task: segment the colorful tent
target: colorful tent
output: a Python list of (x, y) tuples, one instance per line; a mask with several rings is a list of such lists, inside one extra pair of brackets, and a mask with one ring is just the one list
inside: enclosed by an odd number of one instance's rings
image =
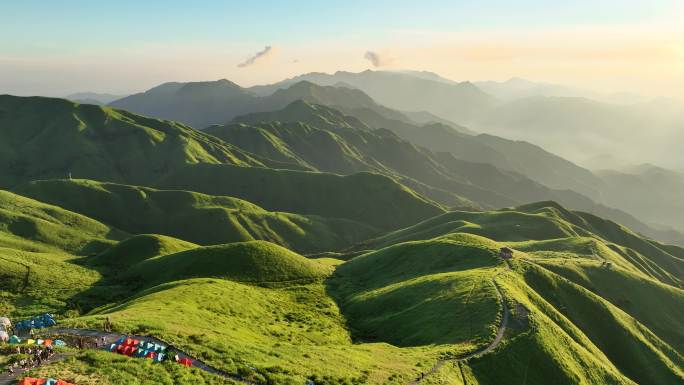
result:
[(14, 335), (10, 337), (9, 342), (11, 344), (17, 344), (21, 343), (22, 340), (20, 338), (15, 335)]
[(149, 358), (156, 362), (161, 362), (166, 356), (167, 347), (153, 342), (148, 342), (127, 337), (122, 337), (105, 349), (114, 352), (131, 357), (144, 358)]
[(178, 363), (187, 367), (191, 367), (193, 364), (192, 360), (186, 357), (179, 359)]
[(21, 330), (38, 329), (50, 327), (55, 326), (56, 322), (51, 314), (46, 313), (42, 315), (28, 320), (18, 321), (15, 326), (15, 330)]
[(36, 378), (26, 377), (19, 382), (18, 385), (75, 385), (65, 381), (47, 378)]

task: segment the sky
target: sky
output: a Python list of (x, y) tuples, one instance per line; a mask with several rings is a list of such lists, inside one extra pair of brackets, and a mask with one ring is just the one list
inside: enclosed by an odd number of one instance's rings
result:
[(149, 0), (105, 2), (73, 0), (0, 0), (0, 94), (63, 96), (80, 91), (126, 94), (141, 91), (167, 81), (193, 81), (226, 78), (244, 86), (271, 83), (306, 72), (362, 71), (367, 69), (390, 70), (429, 70), (456, 81), (501, 80), (518, 77), (573, 86), (604, 92), (631, 92), (651, 96), (684, 98), (684, 0), (581, 0), (567, 1), (539, 0), (421, 1), (386, 0), (306, 1), (161, 1)]

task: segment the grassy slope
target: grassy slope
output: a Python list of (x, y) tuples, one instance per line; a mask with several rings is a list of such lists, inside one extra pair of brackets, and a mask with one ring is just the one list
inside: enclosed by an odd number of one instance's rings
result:
[(466, 344), (472, 348), (487, 341), (491, 337), (498, 311), (497, 297), (491, 280), (499, 259), (495, 258), (496, 243), (476, 237), (464, 235), (458, 237), (402, 244), (358, 257), (338, 267), (335, 278), (331, 281), (332, 293), (339, 301), (350, 325), (362, 339), (386, 341), (401, 346), (411, 346), (431, 344)]
[(44, 312), (65, 312), (78, 309), (73, 301), (73, 297), (95, 285), (102, 278), (98, 272), (79, 265), (79, 259), (71, 255), (56, 251), (46, 252), (31, 252), (4, 248), (0, 248), (0, 263), (2, 267), (0, 274), (0, 313), (18, 317), (28, 317)]
[(163, 234), (204, 245), (262, 239), (277, 243), (295, 250), (307, 252), (341, 249), (377, 233), (372, 227), (354, 221), (267, 211), (260, 207), (240, 199), (224, 196), (213, 196), (185, 191), (166, 191), (142, 187), (82, 180), (51, 180), (33, 182), (22, 186), (17, 190), (23, 194), (84, 214), (134, 234), (152, 233)]
[[(294, 163), (299, 166), (312, 168), (320, 171), (347, 174), (360, 171), (371, 171), (387, 175), (446, 205), (465, 207), (473, 207), (472, 199), (483, 205), (500, 207), (515, 204), (517, 196), (511, 197), (473, 184), (461, 175), (460, 170), (445, 167), (435, 155), (400, 138), (387, 129), (370, 129), (361, 121), (328, 107), (297, 101), (278, 111), (252, 114), (234, 119), (238, 124), (210, 127), (206, 131), (224, 140), (261, 156)], [(534, 190), (540, 186), (532, 184), (527, 190)], [(464, 161), (466, 168), (476, 166)]]
[[(76, 325), (100, 325), (103, 315), (111, 316), (118, 330), (153, 334), (187, 350), (218, 367), (231, 372), (248, 373), (256, 380), (268, 377), (279, 383), (301, 383), (308, 377), (331, 377), (330, 381), (317, 381), (323, 383), (336, 383), (340, 379), (347, 381), (364, 378), (370, 383), (384, 383), (390, 377), (396, 380), (389, 383), (402, 384), (416, 374), (418, 361), (427, 366), (434, 355), (427, 349), (398, 349), (386, 344), (371, 344), (353, 345), (335, 303), (326, 295), (324, 286), (320, 283), (274, 288), (267, 288), (220, 280), (195, 279), (162, 285), (142, 293), (136, 298), (117, 306), (102, 309), (90, 317), (72, 321)], [(256, 372), (249, 371), (248, 366), (256, 368)]]
[[(285, 248), (263, 241), (245, 242), (195, 248), (185, 251), (145, 259), (137, 264), (128, 266), (121, 274), (129, 279), (136, 278), (148, 285), (154, 282), (160, 283), (198, 277), (213, 277), (242, 282), (274, 283), (304, 280), (315, 280), (327, 275), (329, 269), (312, 260), (307, 259)], [(121, 260), (115, 255), (109, 255), (116, 260)]]
[[(448, 128), (443, 129), (454, 135), (451, 149), (436, 154), (412, 144), (420, 142), (413, 139), (409, 142), (399, 137), (407, 131), (416, 132), (419, 137), (431, 127), (418, 127), (399, 120), (390, 120), (378, 115), (360, 114), (357, 109), (350, 112), (350, 116), (328, 107), (297, 101), (278, 111), (250, 114), (235, 118), (236, 124), (210, 127), (206, 131), (228, 142), (264, 157), (290, 162), (303, 167), (312, 167), (321, 171), (348, 173), (361, 170), (370, 170), (392, 176), (415, 189), (417, 181), (426, 188), (423, 194), (450, 206), (464, 206), (463, 197), (486, 207), (502, 207), (513, 206), (520, 203), (548, 199), (558, 199), (566, 195), (543, 186), (524, 176), (511, 171), (504, 171), (492, 165), (492, 160), (486, 164), (463, 160), (470, 159), (463, 151), (456, 151), (457, 147), (478, 154), (486, 153), (488, 148), (466, 135), (459, 134)], [(367, 119), (372, 128), (355, 117)]]
[(81, 254), (87, 254), (105, 249), (124, 237), (125, 233), (82, 215), (71, 212), (56, 206), (50, 205), (6, 191), (0, 189), (0, 247), (5, 247), (29, 251), (60, 251)]
[(527, 316), (521, 316), (519, 312), (514, 312), (513, 317), (523, 319), (522, 326), (510, 333), (504, 344), (490, 354), (469, 360), (462, 368), (469, 384), (492, 385), (504, 383), (521, 384), (548, 384), (550, 379), (557, 385), (584, 384), (636, 384), (619, 372), (602, 351), (597, 348), (579, 329), (542, 298), (514, 273), (510, 272), (499, 278), (499, 282), (506, 294), (509, 304), (515, 305), (517, 309), (525, 309)]
[(602, 298), (573, 283), (562, 279), (539, 268), (527, 268), (524, 274), (525, 281), (531, 287), (575, 325), (602, 351), (621, 372), (638, 383), (677, 384), (684, 380), (684, 356), (663, 341), (642, 324)]
[(89, 351), (75, 356), (57, 364), (43, 366), (30, 372), (31, 377), (42, 378), (55, 378), (65, 380), (75, 384), (84, 385), (145, 385), (156, 384), (161, 385), (190, 384), (219, 385), (230, 384), (237, 384), (237, 382), (204, 372), (198, 369), (190, 370), (177, 364), (169, 362), (162, 364), (153, 363), (151, 360), (133, 359), (104, 352)]
[(80, 258), (73, 254), (85, 255), (105, 250), (128, 235), (122, 232), (90, 218), (5, 191), (0, 191), (0, 313), (19, 316), (32, 315), (40, 312), (77, 310), (72, 300), (74, 296), (90, 287), (100, 280), (101, 276), (98, 272), (79, 266)]
[[(678, 384), (684, 376), (679, 316), (669, 310), (682, 304), (681, 290), (655, 281), (602, 237), (587, 229), (619, 237), (614, 227), (552, 205), (529, 206), (518, 212), (450, 213), (375, 241), (376, 245), (393, 244), (411, 238), (419, 239), (362, 255), (342, 264), (308, 259), (265, 241), (204, 247), (166, 237), (149, 235), (132, 237), (106, 253), (77, 261), (67, 254), (19, 252), (13, 256), (21, 263), (35, 263), (35, 287), (52, 289), (39, 295), (53, 304), (14, 302), (13, 314), (27, 314), (51, 308), (66, 311), (79, 290), (106, 304), (86, 316), (65, 321), (69, 325), (99, 327), (104, 316), (112, 316), (117, 330), (157, 335), (228, 371), (247, 373), (255, 380), (298, 383), (315, 376), (317, 383), (358, 382), (403, 384), (428, 368), (440, 354), (460, 355), (488, 343), (500, 318), (500, 305), (490, 280), (501, 265), (494, 254), (504, 244), (515, 248), (517, 257), (532, 260), (548, 268), (514, 261), (515, 269), (497, 278), (514, 318), (503, 344), (491, 354), (468, 361), (462, 374), (473, 384), (520, 383), (545, 385), (550, 377), (558, 384), (593, 383), (622, 384), (647, 383)], [(58, 366), (69, 373), (83, 373), (83, 359), (94, 367), (92, 375), (110, 381), (138, 370), (115, 356), (88, 357)], [(448, 365), (430, 383), (457, 382), (461, 372)], [(98, 290), (115, 291), (130, 298), (119, 302), (98, 294)], [(631, 305), (623, 301), (622, 292), (644, 291)], [(675, 253), (676, 249), (645, 241), (658, 252)], [(64, 297), (54, 296), (62, 277), (67, 277)], [(657, 267), (663, 260), (633, 251)], [(17, 268), (12, 287), (20, 286), (22, 269)], [(610, 270), (597, 265), (604, 259), (615, 263)], [(322, 281), (337, 264), (337, 272), (326, 284)], [(156, 369), (150, 376), (165, 378), (164, 369)]]
[(90, 258), (88, 263), (95, 266), (102, 265), (117, 267), (127, 267), (154, 257), (159, 257), (180, 252), (199, 247), (199, 245), (170, 237), (156, 234), (141, 234), (126, 239), (118, 243), (106, 251)]
[(249, 154), (210, 136), (178, 123), (147, 118), (124, 111), (92, 105), (81, 105), (62, 99), (35, 97), (25, 98), (0, 95), (0, 181), (0, 186), (9, 186), (31, 180), (49, 178), (64, 178), (70, 173), (75, 177), (134, 183), (148, 182), (183, 164), (200, 162), (248, 165), (264, 165)]
[(607, 300), (645, 325), (659, 337), (671, 345), (680, 347), (684, 346), (684, 291), (672, 287), (653, 280), (645, 279), (640, 275), (616, 266), (609, 268), (602, 266), (600, 262), (588, 261), (580, 259), (571, 260), (565, 259), (541, 259), (535, 259), (539, 265), (562, 276)]
[[(604, 220), (589, 214), (569, 211), (553, 202), (542, 202), (520, 207), (514, 210), (507, 210), (488, 212), (449, 212), (407, 228), (393, 232), (361, 245), (360, 248), (376, 248), (403, 241), (428, 239), (455, 231), (476, 234), (502, 242), (547, 241), (542, 243), (533, 243), (535, 249), (545, 248), (549, 251), (564, 250), (571, 253), (590, 254), (593, 259), (612, 261), (628, 269), (676, 287), (682, 287), (684, 261), (672, 250), (682, 250), (673, 246), (664, 246), (642, 237), (623, 227), (610, 221)], [(557, 240), (561, 238), (569, 238), (568, 242)]]
[(224, 165), (198, 164), (178, 169), (159, 182), (159, 188), (176, 189), (190, 189), (208, 194), (232, 196), (252, 202), (268, 210), (292, 212), (335, 218), (345, 218), (368, 224), (382, 230), (399, 228), (444, 211), (441, 207), (390, 179), (376, 174), (364, 173), (342, 176), (332, 174), (258, 168), (249, 168)]

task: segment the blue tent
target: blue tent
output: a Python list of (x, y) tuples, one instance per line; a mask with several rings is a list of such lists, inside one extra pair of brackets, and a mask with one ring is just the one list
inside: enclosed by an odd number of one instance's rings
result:
[(51, 314), (45, 312), (45, 314), (33, 318), (28, 320), (24, 320), (20, 321), (15, 324), (15, 330), (21, 330), (38, 329), (45, 328), (55, 326), (56, 322)]

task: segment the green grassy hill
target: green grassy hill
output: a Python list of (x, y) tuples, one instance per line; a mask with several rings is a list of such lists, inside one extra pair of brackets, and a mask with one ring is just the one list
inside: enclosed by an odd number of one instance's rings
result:
[[(205, 131), (264, 158), (276, 160), (287, 168), (316, 170), (346, 174), (359, 171), (370, 171), (387, 175), (427, 197), (449, 207), (460, 209), (480, 206), (487, 208), (509, 207), (533, 201), (556, 200), (574, 209), (594, 213), (628, 225), (636, 231), (670, 243), (684, 244), (684, 236), (676, 232), (653, 228), (625, 212), (602, 205), (589, 198), (597, 196), (602, 181), (588, 171), (527, 142), (516, 142), (488, 135), (471, 136), (459, 133), (448, 127), (435, 124), (420, 127), (404, 121), (389, 119), (369, 109), (342, 109), (343, 113), (329, 107), (298, 101), (278, 111), (251, 114), (234, 118), (234, 124), (210, 127)], [(433, 152), (409, 143), (417, 143), (439, 152)], [(560, 190), (549, 188), (535, 181), (539, 180)], [(588, 194), (583, 195), (567, 188)]]
[(400, 346), (411, 346), (435, 344), (468, 344), (472, 347), (486, 343), (492, 337), (499, 310), (496, 293), (491, 280), (499, 264), (494, 242), (472, 236), (404, 243), (355, 258), (339, 266), (331, 283), (333, 296), (337, 298), (348, 321), (359, 339), (373, 341), (384, 341)]
[[(28, 197), (0, 190), (0, 314), (17, 319), (52, 311), (63, 326), (101, 329), (105, 317), (111, 318), (115, 331), (156, 336), (225, 371), (260, 385), (314, 383), (318, 385), (405, 385), (425, 374), (424, 385), (566, 384), (679, 385), (684, 382), (684, 249), (654, 241), (616, 222), (547, 201), (494, 211), (450, 211), (415, 191), (449, 192), (455, 182), (478, 188), (463, 195), (494, 192), (515, 202), (525, 191), (526, 178), (485, 165), (472, 166), (451, 154), (435, 154), (329, 108), (298, 102), (279, 112), (250, 115), (248, 124), (213, 128), (215, 136), (175, 123), (140, 117), (126, 112), (53, 99), (0, 97), (0, 179)], [(39, 369), (42, 374), (73, 376), (83, 383), (173, 382), (184, 383), (222, 383), (216, 377), (172, 365), (156, 365), (107, 353), (78, 353), (72, 359)], [(170, 85), (154, 92), (216, 93), (216, 84)], [(55, 175), (72, 168), (102, 182), (80, 179), (53, 179)], [(513, 249), (512, 261), (504, 262), (498, 255), (503, 246)], [(304, 257), (296, 251), (332, 251)], [(220, 135), (240, 143), (241, 149), (220, 139)], [(375, 236), (349, 249), (343, 248), (370, 235)], [(319, 92), (315, 86), (303, 84), (304, 92)], [(269, 120), (284, 112), (283, 122)], [(299, 170), (266, 168), (275, 165)]]
[[(560, 199), (571, 194), (550, 189), (514, 172), (501, 170), (489, 164), (475, 163), (459, 159), (464, 156), (453, 147), (451, 152), (434, 153), (403, 140), (394, 134), (407, 135), (407, 130), (423, 138), (423, 129), (402, 121), (388, 119), (376, 114), (378, 119), (369, 119), (370, 124), (381, 129), (371, 129), (354, 116), (355, 112), (363, 119), (368, 119), (368, 115), (358, 114), (354, 108), (349, 116), (331, 108), (302, 101), (297, 101), (278, 111), (251, 114), (234, 118), (234, 124), (208, 127), (205, 131), (241, 148), (263, 157), (315, 170), (346, 174), (361, 171), (371, 171), (387, 175), (439, 202), (452, 207), (465, 207), (474, 205), (468, 200), (485, 207), (507, 207), (526, 202), (547, 199)], [(464, 150), (479, 154), (491, 151), (487, 146), (475, 143), (466, 136), (454, 132), (455, 137)]]
[(60, 310), (61, 311), (76, 310), (71, 300), (75, 295), (88, 289), (102, 278), (99, 272), (80, 265), (83, 255), (95, 254), (106, 250), (128, 235), (124, 232), (82, 215), (2, 190), (0, 190), (0, 313), (21, 316), (35, 315), (40, 312)]
[(136, 264), (152, 258), (173, 254), (200, 247), (200, 246), (186, 241), (166, 236), (155, 234), (143, 234), (128, 238), (118, 243), (102, 253), (97, 254), (88, 260), (88, 264), (96, 266), (101, 265), (110, 266), (116, 268), (127, 268)]
[(345, 218), (364, 223), (382, 230), (395, 229), (442, 212), (441, 206), (417, 194), (413, 191), (387, 177), (369, 173), (360, 173), (344, 176), (326, 173), (239, 167), (228, 165), (197, 164), (177, 169), (158, 183), (158, 188), (192, 190), (207, 194), (232, 196), (250, 201), (268, 210), (289, 212), (333, 218)]
[(0, 189), (0, 247), (36, 252), (43, 252), (56, 251), (85, 255), (106, 249), (117, 241), (126, 237), (126, 233), (87, 217), (52, 205), (47, 204), (6, 191)]
[(623, 374), (639, 383), (677, 384), (684, 379), (684, 357), (680, 352), (682, 346), (674, 345), (670, 346), (642, 324), (602, 298), (573, 283), (561, 279), (538, 268), (527, 268), (524, 275), (526, 283), (582, 331), (606, 356)]
[(190, 163), (226, 163), (240, 165), (264, 165), (251, 155), (219, 140), (178, 123), (147, 118), (124, 111), (92, 105), (82, 105), (62, 99), (35, 97), (26, 98), (3, 95), (0, 99), (0, 186), (5, 187), (32, 180), (73, 177), (132, 183), (149, 183), (179, 166)]
[[(329, 273), (328, 268), (280, 246), (263, 241), (252, 241), (213, 246), (199, 247), (175, 253), (148, 258), (136, 264), (128, 266), (119, 274), (127, 279), (138, 278), (147, 285), (154, 283), (161, 283), (193, 278), (221, 278), (238, 282), (275, 283), (293, 281), (303, 281), (320, 279)], [(115, 253), (107, 257), (121, 260)]]
[(240, 199), (224, 196), (214, 196), (186, 191), (160, 190), (143, 187), (83, 180), (43, 180), (22, 185), (17, 190), (22, 194), (78, 212), (134, 234), (156, 233), (163, 234), (204, 245), (254, 240), (267, 240), (300, 251), (310, 252), (342, 249), (377, 234), (377, 230), (367, 225), (349, 220), (328, 218), (312, 215), (303, 215), (267, 211), (258, 206)]
[[(262, 241), (203, 246), (165, 236), (141, 235), (132, 237), (93, 257), (76, 257), (55, 248), (46, 252), (11, 251), (12, 266), (1, 289), (3, 310), (13, 315), (28, 315), (47, 310), (55, 312), (65, 326), (100, 328), (105, 317), (111, 318), (117, 331), (157, 336), (230, 373), (238, 373), (257, 383), (299, 383), (312, 379), (322, 384), (405, 384), (431, 368), (440, 359), (460, 357), (487, 347), (506, 318), (503, 340), (487, 354), (454, 365), (449, 362), (424, 380), (430, 384), (462, 383), (484, 385), (506, 383), (548, 384), (548, 377), (560, 384), (599, 383), (632, 385), (638, 383), (679, 384), (683, 380), (684, 346), (680, 309), (684, 300), (680, 272), (671, 269), (684, 251), (643, 239), (616, 224), (545, 201), (511, 210), (492, 212), (451, 212), (360, 245), (369, 250), (345, 262), (309, 259), (278, 245)], [(56, 366), (63, 372), (104, 379), (124, 378), (135, 368), (122, 363), (120, 356), (80, 356)], [(503, 245), (515, 249), (510, 270), (496, 254)], [(24, 287), (26, 266), (31, 265), (30, 287)]]
[(684, 261), (677, 253), (681, 248), (666, 246), (642, 237), (615, 223), (589, 214), (570, 211), (553, 202), (542, 202), (513, 209), (489, 212), (450, 212), (401, 230), (396, 231), (360, 245), (359, 249), (383, 247), (400, 242), (429, 239), (453, 232), (462, 232), (484, 236), (500, 242), (513, 242), (542, 241), (523, 245), (521, 250), (528, 250), (558, 252), (566, 248), (598, 261), (609, 261), (667, 284), (682, 288), (684, 283), (683, 276)]
[[(258, 157), (221, 140), (178, 123), (147, 118), (111, 108), (78, 104), (60, 99), (1, 96), (0, 104), (0, 186), (16, 186), (38, 180), (64, 178), (68, 176), (104, 181), (233, 196), (253, 202), (267, 210), (354, 220), (366, 226), (346, 226), (347, 221), (331, 219), (331, 232), (311, 218), (276, 218), (267, 212), (235, 219), (214, 209), (214, 215), (237, 234), (232, 237), (212, 236), (206, 232), (189, 237), (191, 241), (218, 243), (237, 240), (268, 239), (302, 250), (318, 250), (337, 247), (337, 240), (355, 241), (355, 234), (366, 232), (368, 225), (380, 229), (399, 228), (436, 214), (442, 208), (408, 188), (387, 178), (369, 174), (352, 175), (344, 178), (324, 173), (308, 173), (268, 169), (263, 166), (307, 169), (294, 164)], [(315, 233), (336, 245), (295, 245), (296, 240), (278, 239), (275, 234), (282, 232), (300, 232), (298, 228)], [(272, 231), (247, 223), (254, 220), (280, 227)], [(52, 198), (42, 194), (42, 199), (53, 202), (68, 202), (64, 196)], [(134, 232), (163, 232), (151, 227), (144, 229), (137, 227)], [(166, 230), (170, 235), (187, 236), (187, 233)], [(82, 211), (93, 215), (96, 206)], [(201, 231), (198, 227), (183, 231)], [(138, 219), (126, 221), (129, 226)], [(258, 234), (247, 234), (254, 228)], [(46, 153), (45, 148), (58, 149)], [(93, 201), (87, 200), (77, 208)], [(296, 234), (292, 234), (292, 238), (302, 238)]]
[[(684, 298), (681, 291), (652, 279), (645, 279), (639, 274), (618, 266), (607, 269), (598, 262), (582, 259), (571, 260), (554, 258), (544, 259), (539, 258), (536, 262), (540, 266), (568, 279), (607, 300), (623, 311), (629, 314), (641, 322), (666, 342), (673, 346), (684, 346), (684, 335), (678, 330), (684, 330)], [(663, 314), (663, 309), (668, 309), (668, 314)]]

